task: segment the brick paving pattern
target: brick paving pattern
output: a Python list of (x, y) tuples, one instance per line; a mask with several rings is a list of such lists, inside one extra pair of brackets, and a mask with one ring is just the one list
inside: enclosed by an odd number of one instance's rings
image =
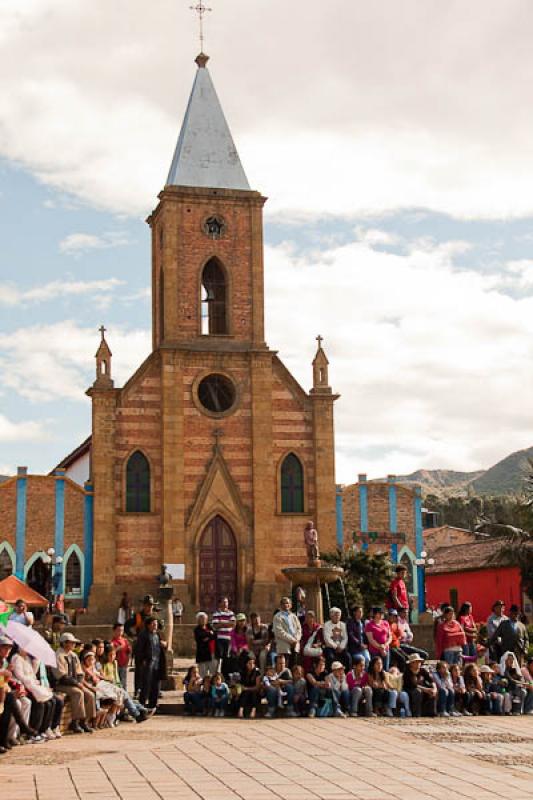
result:
[(241, 721), (160, 717), (142, 726), (122, 725), (119, 729), (92, 736), (66, 736), (59, 742), (18, 748), (0, 761), (1, 800), (180, 800), (354, 800), (386, 800), (411, 797), (421, 800), (473, 799), (486, 800), (506, 795), (516, 800), (531, 800), (533, 771), (533, 723), (531, 719), (422, 720), (385, 723), (379, 720), (307, 720)]

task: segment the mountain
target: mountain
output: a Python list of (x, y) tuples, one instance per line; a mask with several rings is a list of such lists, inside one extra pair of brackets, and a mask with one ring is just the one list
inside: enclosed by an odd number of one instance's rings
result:
[(476, 495), (492, 495), (519, 494), (523, 489), (524, 476), (531, 470), (528, 459), (533, 459), (533, 446), (511, 454), (488, 469), (472, 472), (461, 472), (450, 470), (418, 470), (408, 475), (398, 476), (398, 482), (420, 484), (424, 494), (435, 494), (442, 497), (471, 494)]
[(528, 459), (533, 459), (533, 447), (524, 450), (518, 451), (508, 456), (486, 471), (479, 477), (472, 481), (471, 486), (475, 493), (480, 495), (487, 494), (493, 495), (500, 494), (510, 494), (520, 492), (523, 488), (524, 477), (531, 469)]

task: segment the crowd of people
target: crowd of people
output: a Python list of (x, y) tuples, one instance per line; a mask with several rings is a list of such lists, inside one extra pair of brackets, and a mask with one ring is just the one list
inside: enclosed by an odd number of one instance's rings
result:
[[(330, 608), (329, 618), (322, 626), (311, 609), (300, 617), (292, 611), (291, 599), (284, 596), (269, 626), (256, 614), (233, 613), (224, 597), (211, 617), (199, 611), (195, 628), (196, 658), (185, 678), (184, 702), (188, 714), (255, 718), (262, 710), (267, 719), (281, 713), (289, 717), (362, 716), (408, 717), (433, 716), (447, 717), (495, 714), (533, 714), (533, 659), (528, 653), (527, 629), (518, 618), (519, 608), (512, 606), (508, 618), (500, 601), (495, 602), (489, 621), (486, 646), (479, 641), (479, 630), (468, 602), (461, 609), (457, 619), (451, 606), (443, 605), (435, 622), (435, 661), (429, 661), (427, 652), (415, 644), (407, 606), (399, 605), (403, 598), (393, 587), (388, 597), (391, 608), (373, 607), (366, 620), (361, 606), (354, 607), (346, 622), (339, 607)], [(401, 567), (396, 580), (401, 581)]]
[[(159, 621), (152, 614), (154, 603), (152, 597), (146, 596), (140, 612), (130, 620), (130, 636), (126, 636), (122, 623), (115, 623), (108, 640), (96, 639), (83, 644), (71, 633), (65, 631), (66, 620), (63, 614), (55, 615), (41, 633), (55, 653), (55, 666), (49, 667), (14, 642), (15, 636), (0, 635), (0, 755), (20, 744), (38, 744), (60, 738), (62, 734), (62, 719), (67, 698), (70, 706), (70, 722), (67, 729), (74, 734), (91, 734), (100, 729), (116, 727), (121, 722), (145, 723), (155, 712), (160, 694), (160, 684), (165, 675), (166, 662), (164, 641)], [(23, 600), (18, 600), (9, 621), (18, 625), (33, 627), (34, 619)], [(135, 684), (132, 694), (128, 689), (128, 670), (133, 654), (135, 658)]]

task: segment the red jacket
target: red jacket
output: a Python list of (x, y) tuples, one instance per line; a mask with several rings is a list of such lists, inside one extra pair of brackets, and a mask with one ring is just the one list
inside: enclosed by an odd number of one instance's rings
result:
[(442, 654), (445, 650), (457, 647), (462, 647), (466, 642), (466, 637), (463, 628), (457, 620), (454, 619), (447, 622), (442, 622), (438, 623), (436, 631), (436, 652), (437, 658), (441, 658)]

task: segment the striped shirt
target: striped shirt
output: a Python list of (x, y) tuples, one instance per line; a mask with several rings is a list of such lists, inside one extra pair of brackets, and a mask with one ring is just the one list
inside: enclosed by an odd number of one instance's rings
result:
[[(227, 641), (231, 640), (231, 634), (235, 624), (235, 616), (233, 610), (227, 609), (229, 610), (216, 610), (212, 616), (212, 623), (215, 630), (217, 639)], [(218, 628), (216, 626), (221, 623), (226, 623), (225, 626)]]

